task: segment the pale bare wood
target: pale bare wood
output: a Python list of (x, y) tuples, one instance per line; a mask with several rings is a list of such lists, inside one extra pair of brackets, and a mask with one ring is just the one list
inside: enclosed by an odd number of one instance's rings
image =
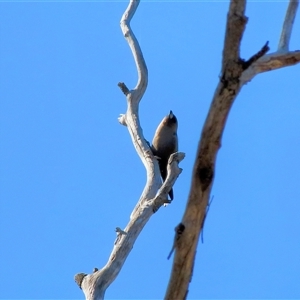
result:
[(278, 52), (267, 54), (262, 57), (257, 61), (251, 65), (248, 69), (244, 71), (240, 78), (240, 82), (241, 86), (245, 84), (251, 80), (257, 74), (278, 69), (285, 67), (296, 65), (300, 62), (300, 51), (292, 51), (290, 52)]
[(136, 64), (138, 75), (138, 80), (136, 86), (133, 90), (129, 90), (124, 82), (117, 84), (126, 97), (127, 101), (127, 112), (119, 117), (119, 122), (127, 128), (131, 137), (134, 146), (146, 169), (147, 177), (147, 182), (140, 198), (130, 217), (130, 220), (125, 229), (116, 227), (117, 237), (114, 243), (112, 251), (107, 263), (102, 269), (98, 270), (94, 269), (92, 274), (79, 273), (75, 275), (75, 280), (85, 294), (86, 299), (91, 300), (99, 300), (104, 298), (105, 292), (108, 287), (115, 279), (121, 270), (139, 234), (154, 212), (158, 210), (161, 205), (166, 202), (168, 193), (172, 187), (182, 170), (178, 167), (178, 163), (184, 158), (184, 153), (175, 153), (171, 155), (168, 164), (168, 176), (162, 185), (158, 162), (150, 149), (149, 143), (145, 140), (139, 119), (138, 108), (141, 100), (147, 87), (148, 77), (147, 67), (141, 50), (139, 44), (130, 27), (130, 22), (139, 4), (140, 0), (130, 0), (129, 4), (123, 15), (120, 23), (123, 34), (131, 49)]
[(299, 3), (299, 0), (290, 0), (283, 25), (279, 43), (278, 47), (278, 51), (281, 52), (285, 52), (289, 51), (289, 44), (292, 32), (293, 26), (297, 11)]

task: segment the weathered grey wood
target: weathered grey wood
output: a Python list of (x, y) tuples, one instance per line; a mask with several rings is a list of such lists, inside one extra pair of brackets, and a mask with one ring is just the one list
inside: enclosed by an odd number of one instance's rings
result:
[(95, 269), (93, 273), (89, 274), (80, 273), (75, 275), (75, 279), (77, 283), (83, 291), (87, 300), (97, 300), (104, 299), (105, 291), (118, 275), (138, 236), (154, 212), (158, 210), (161, 205), (167, 201), (167, 195), (182, 170), (178, 167), (178, 163), (184, 158), (184, 153), (175, 153), (171, 155), (168, 165), (168, 176), (162, 185), (158, 162), (151, 151), (148, 143), (144, 138), (142, 129), (140, 124), (138, 110), (140, 102), (147, 87), (148, 77), (147, 67), (141, 50), (138, 42), (130, 26), (130, 22), (139, 4), (140, 0), (130, 0), (129, 4), (123, 15), (120, 23), (123, 34), (131, 49), (136, 64), (138, 75), (138, 80), (136, 86), (133, 90), (129, 90), (124, 83), (118, 83), (119, 87), (125, 95), (127, 100), (127, 112), (119, 117), (119, 122), (127, 128), (131, 137), (134, 146), (146, 169), (147, 177), (147, 182), (140, 198), (130, 217), (130, 219), (125, 229), (116, 227), (117, 236), (110, 256), (106, 265), (101, 270)]
[(283, 25), (279, 43), (278, 47), (278, 51), (281, 52), (288, 52), (289, 50), (289, 43), (293, 27), (294, 21), (296, 16), (297, 10), (299, 4), (299, 0), (290, 0), (288, 7)]
[(300, 50), (296, 51), (278, 52), (267, 54), (262, 57), (254, 63), (247, 69), (243, 72), (240, 78), (240, 85), (242, 86), (253, 79), (255, 75), (260, 73), (274, 70), (298, 64), (300, 61)]

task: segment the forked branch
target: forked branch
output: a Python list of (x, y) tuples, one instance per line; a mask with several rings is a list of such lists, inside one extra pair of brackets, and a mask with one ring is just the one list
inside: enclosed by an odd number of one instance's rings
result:
[(240, 84), (243, 85), (252, 80), (257, 74), (278, 69), (285, 67), (296, 65), (300, 62), (300, 51), (282, 52), (278, 52), (267, 54), (262, 57), (257, 61), (250, 66), (247, 70), (245, 70), (240, 78)]
[(75, 280), (84, 293), (86, 298), (90, 300), (99, 300), (104, 298), (105, 292), (108, 287), (118, 275), (136, 240), (139, 234), (156, 209), (159, 207), (160, 202), (156, 199), (162, 199), (166, 198), (168, 193), (182, 170), (178, 168), (178, 164), (184, 157), (184, 153), (174, 153), (173, 156), (178, 158), (169, 162), (169, 172), (165, 182), (161, 190), (161, 181), (158, 163), (151, 150), (149, 144), (145, 139), (140, 124), (138, 111), (139, 103), (142, 98), (147, 87), (148, 77), (148, 72), (144, 58), (138, 42), (130, 26), (130, 22), (139, 4), (140, 0), (131, 0), (123, 15), (120, 23), (123, 34), (131, 49), (136, 64), (138, 75), (138, 81), (136, 87), (130, 91), (124, 83), (117, 84), (126, 97), (127, 101), (127, 112), (119, 117), (119, 122), (127, 127), (135, 148), (146, 169), (147, 175), (147, 180), (146, 185), (125, 229), (116, 228), (117, 236), (110, 256), (106, 265), (101, 270), (95, 269), (92, 274), (79, 273), (75, 276)]
[(244, 71), (240, 79), (241, 86), (248, 82), (257, 74), (278, 69), (285, 67), (296, 65), (300, 62), (300, 50), (289, 51), (289, 44), (292, 32), (294, 22), (299, 4), (299, 0), (290, 0), (282, 27), (280, 39), (277, 51), (269, 54), (264, 55), (258, 60), (251, 65), (248, 69)]
[[(243, 85), (257, 74), (262, 72), (296, 64), (300, 61), (300, 53), (296, 51), (294, 52), (279, 52), (267, 55), (266, 53), (269, 49), (267, 44), (256, 54), (246, 61), (240, 57), (240, 46), (247, 19), (244, 14), (245, 10), (246, 0), (231, 0), (228, 13), (222, 63), (222, 68), (221, 77), (212, 100), (210, 108), (202, 130), (193, 171), (191, 187), (185, 212), (180, 223), (184, 226), (184, 232), (181, 231), (180, 238), (175, 235), (175, 254), (171, 276), (165, 298), (169, 300), (178, 299), (186, 299), (188, 292), (188, 286), (192, 279), (192, 272), (194, 265), (196, 249), (205, 218), (207, 208), (214, 177), (216, 160), (227, 118), (232, 105)], [(287, 47), (291, 32), (292, 23), (295, 16), (296, 6), (291, 0), (285, 22), (283, 26), (284, 40), (283, 44)]]

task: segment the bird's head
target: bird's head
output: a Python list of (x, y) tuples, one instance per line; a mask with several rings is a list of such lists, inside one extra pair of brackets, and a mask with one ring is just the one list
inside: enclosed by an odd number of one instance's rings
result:
[(170, 127), (176, 127), (177, 130), (178, 122), (176, 117), (173, 113), (171, 109), (170, 112), (165, 118), (165, 124)]

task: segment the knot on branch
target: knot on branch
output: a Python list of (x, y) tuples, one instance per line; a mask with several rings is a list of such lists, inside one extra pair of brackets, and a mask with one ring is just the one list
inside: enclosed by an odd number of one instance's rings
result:
[(116, 227), (115, 231), (116, 231), (118, 235), (127, 235), (127, 232), (124, 231), (118, 227)]
[(117, 233), (117, 237), (114, 243), (116, 245), (120, 240), (123, 235), (127, 235), (127, 232), (124, 231), (118, 227), (117, 226), (115, 230)]
[(201, 190), (204, 191), (207, 189), (212, 182), (214, 174), (213, 166), (211, 165), (205, 165), (205, 164), (200, 162), (200, 164), (198, 168), (197, 169), (197, 174), (200, 180)]
[(240, 77), (243, 71), (243, 67), (241, 61), (239, 60), (228, 60), (226, 63), (224, 70), (220, 79), (221, 83), (222, 83), (222, 87), (220, 90), (219, 95), (221, 95), (225, 93), (228, 95), (234, 96), (237, 92), (240, 80)]
[(79, 273), (77, 274), (76, 274), (74, 278), (75, 280), (75, 281), (80, 288), (81, 290), (81, 285), (83, 280), (86, 275), (87, 277), (87, 274), (83, 273)]
[(231, 27), (233, 30), (237, 30), (237, 28), (244, 28), (248, 21), (248, 17), (244, 15), (244, 11), (242, 14), (241, 12), (237, 13), (236, 11), (229, 15), (230, 19), (230, 23)]
[(119, 123), (124, 126), (127, 126), (126, 117), (124, 114), (120, 114), (120, 116), (118, 118)]

